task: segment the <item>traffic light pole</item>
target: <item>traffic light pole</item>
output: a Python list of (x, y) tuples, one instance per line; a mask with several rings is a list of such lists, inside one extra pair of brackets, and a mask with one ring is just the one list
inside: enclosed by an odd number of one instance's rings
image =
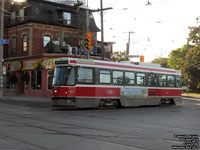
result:
[[(87, 10), (86, 10), (86, 33), (88, 33), (89, 32), (89, 10), (87, 5)], [(87, 52), (87, 59), (89, 59), (90, 55), (89, 55), (89, 52)], [(87, 4), (88, 5), (88, 4)]]
[[(3, 44), (0, 44), (0, 99), (3, 95)], [(4, 0), (1, 0), (1, 8), (2, 12), (0, 13), (1, 15), (1, 22), (0, 35), (0, 39), (3, 39), (4, 31)]]

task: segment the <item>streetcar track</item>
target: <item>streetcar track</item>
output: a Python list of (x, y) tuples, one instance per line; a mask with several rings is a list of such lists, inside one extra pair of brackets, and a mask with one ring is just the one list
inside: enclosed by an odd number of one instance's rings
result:
[[(44, 130), (54, 132), (52, 133), (48, 133), (46, 134), (51, 134), (68, 135), (73, 136), (86, 138), (90, 139), (101, 140), (99, 141), (109, 142), (103, 139), (99, 139), (98, 137), (104, 137), (106, 139), (108, 139), (109, 136), (105, 137), (103, 135), (97, 135), (79, 134), (75, 134), (67, 132), (62, 132), (55, 129), (51, 129), (44, 127), (39, 126), (35, 126), (25, 123), (21, 123), (9, 120), (3, 120), (5, 121), (20, 124), (30, 127), (37, 128)], [(86, 129), (101, 131), (110, 133), (115, 134), (116, 134), (116, 132), (105, 130), (100, 129), (90, 128), (84, 126), (80, 126), (69, 124), (57, 122), (55, 122), (43, 119), (37, 119), (21, 115), (16, 115), (14, 116), (21, 117), (28, 119), (32, 119), (37, 121), (41, 121), (49, 123), (56, 123), (62, 125), (73, 126), (73, 127), (75, 126), (79, 128)], [(151, 140), (158, 140), (168, 142), (174, 141), (172, 142), (178, 142), (176, 141), (175, 141), (167, 139), (160, 139), (145, 137), (133, 136), (133, 135), (131, 136), (125, 136), (122, 138), (131, 138)], [(130, 145), (108, 141), (117, 144), (128, 146), (130, 146)], [(151, 130), (144, 128), (148, 131), (159, 131), (157, 130)], [(3, 113), (8, 115), (12, 115), (14, 114)], [(115, 135), (119, 138), (121, 136), (117, 135)], [(144, 149), (144, 147), (136, 147), (138, 148), (142, 148)], [(164, 132), (170, 132), (168, 131), (161, 131)], [(140, 129), (145, 129), (143, 128), (138, 128)], [(110, 136), (110, 138), (112, 137), (114, 136)], [(132, 125), (131, 127), (133, 127)], [(135, 127), (137, 128), (139, 127)], [(145, 148), (147, 150), (149, 149), (147, 149)], [(173, 133), (174, 135), (174, 132)]]
[[(89, 139), (103, 141), (107, 143), (109, 139), (116, 138), (130, 138), (134, 139), (134, 138), (138, 139), (151, 140), (157, 140), (169, 142), (173, 143), (177, 143), (178, 142), (174, 140), (153, 138), (145, 137), (139, 137), (139, 135), (135, 135), (127, 136), (122, 134), (122, 135), (112, 130), (112, 131), (104, 129), (100, 129), (92, 127), (88, 127), (79, 125), (75, 125), (71, 123), (65, 123), (44, 119), (45, 116), (38, 115), (33, 117), (31, 115), (35, 114), (32, 112), (34, 114), (28, 113), (16, 114), (1, 112), (1, 114), (3, 114), (11, 116), (15, 116), (14, 118), (12, 117), (0, 119), (4, 121), (13, 123), (23, 125), (18, 127), (27, 127), (36, 128), (52, 132), (52, 133), (45, 132), (41, 134), (47, 134), (68, 135), (72, 136), (81, 137)], [(55, 124), (69, 126), (66, 128), (72, 128), (76, 127), (76, 128), (93, 130), (98, 131), (106, 132), (112, 134), (114, 134), (114, 136), (107, 136), (99, 134), (78, 134), (60, 131), (55, 129), (51, 129), (48, 127), (44, 127), (33, 125), (29, 123), (25, 123), (17, 122), (10, 119), (15, 119), (17, 118), (23, 118), (38, 121), (42, 121), (42, 122)], [(145, 127), (141, 127), (128, 125), (126, 123), (126, 127), (127, 127), (144, 130), (144, 132), (151, 131), (156, 132), (160, 131), (159, 132), (183, 134), (184, 133), (170, 131), (156, 128), (156, 127), (167, 128), (179, 129), (188, 130), (194, 130), (190, 128), (177, 127), (173, 126), (163, 126), (151, 123), (149, 123), (142, 121), (138, 121), (134, 120), (135, 123), (141, 123), (145, 125), (150, 125), (155, 126), (153, 127), (157, 129), (150, 129)], [(79, 113), (72, 113), (77, 111), (75, 111), (71, 112), (67, 111), (68, 115), (78, 116), (88, 118), (107, 120), (111, 120), (111, 118), (98, 117), (94, 115), (87, 115), (89, 114), (84, 115), (80, 114), (82, 112), (78, 110)], [(135, 147), (127, 144), (125, 144), (118, 142), (109, 141), (109, 143), (119, 144), (124, 146)], [(142, 147), (136, 147), (137, 148), (141, 148), (147, 150), (152, 150)], [(63, 112), (60, 117), (61, 117), (67, 113)], [(113, 121), (119, 121), (118, 119), (114, 119), (112, 118)], [(122, 120), (119, 125), (120, 127), (122, 122)], [(55, 117), (59, 115), (61, 115), (60, 114), (56, 115), (55, 116)], [(28, 107), (30, 106), (25, 106)], [(136, 112), (139, 113), (141, 112)], [(69, 118), (72, 119), (74, 118)]]

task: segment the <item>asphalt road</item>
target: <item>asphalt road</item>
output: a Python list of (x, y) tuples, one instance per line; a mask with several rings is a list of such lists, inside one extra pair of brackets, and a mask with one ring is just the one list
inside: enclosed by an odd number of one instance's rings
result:
[(179, 148), (185, 149), (185, 146), (198, 146), (200, 137), (200, 98), (184, 98), (184, 105), (178, 106), (154, 107), (127, 108), (125, 109), (107, 109), (67, 110), (51, 110), (50, 101), (40, 101), (8, 100), (0, 100), (0, 150), (169, 150)]

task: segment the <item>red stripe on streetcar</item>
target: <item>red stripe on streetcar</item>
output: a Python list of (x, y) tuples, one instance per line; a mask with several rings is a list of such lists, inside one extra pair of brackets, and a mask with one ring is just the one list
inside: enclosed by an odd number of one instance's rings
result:
[(180, 89), (148, 89), (148, 96), (181, 96), (182, 94), (182, 90)]

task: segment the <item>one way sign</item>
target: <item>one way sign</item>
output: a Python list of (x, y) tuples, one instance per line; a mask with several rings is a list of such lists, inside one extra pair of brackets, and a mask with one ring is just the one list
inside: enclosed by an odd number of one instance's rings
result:
[(0, 40), (0, 44), (9, 44), (9, 40), (7, 39), (2, 39), (4, 40)]

